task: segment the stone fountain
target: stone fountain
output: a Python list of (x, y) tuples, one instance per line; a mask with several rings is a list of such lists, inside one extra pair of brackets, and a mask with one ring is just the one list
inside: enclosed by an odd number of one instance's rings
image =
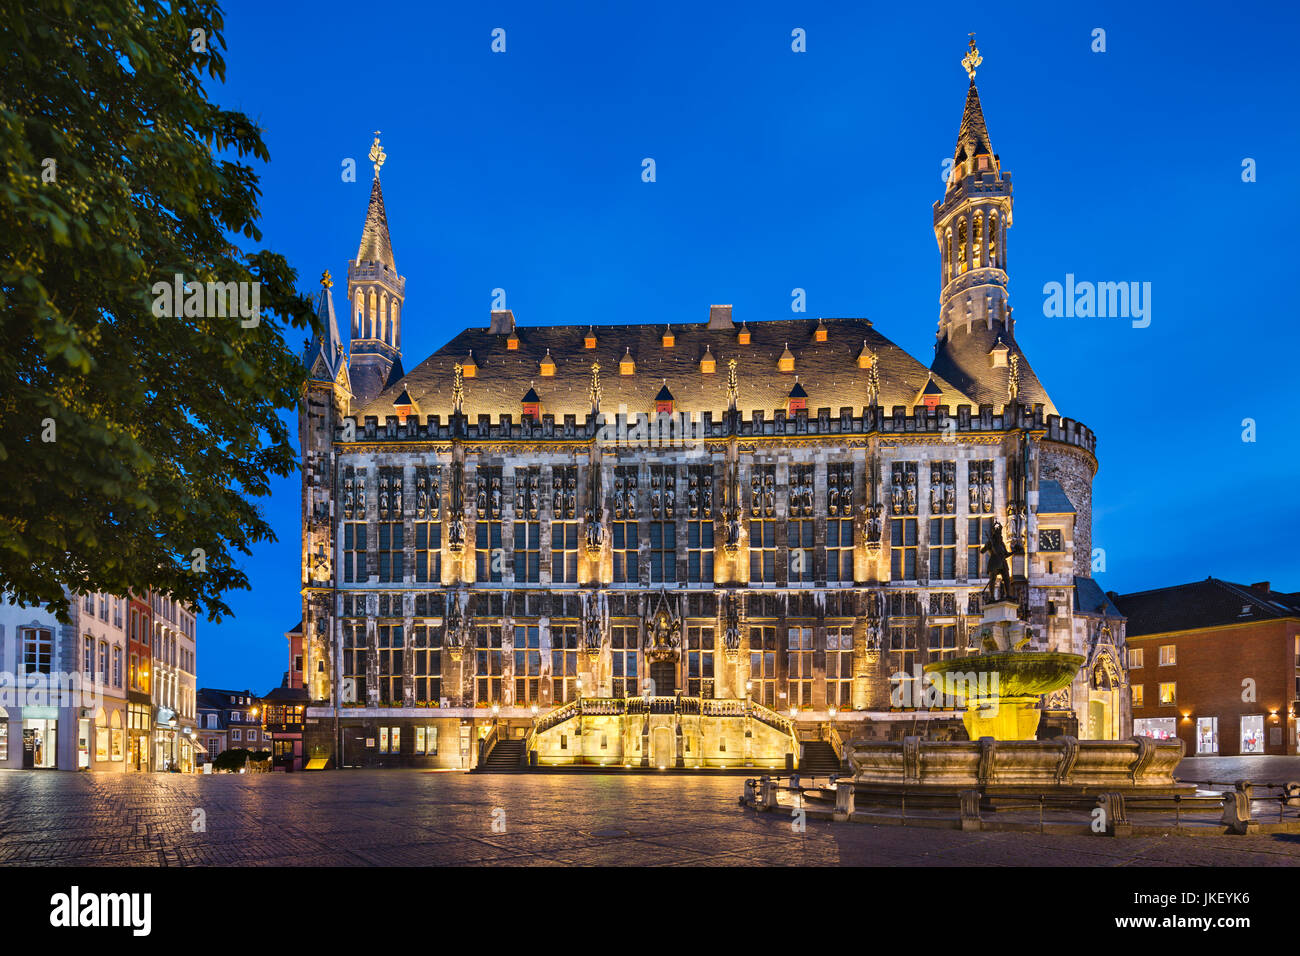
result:
[(1034, 740), (1040, 718), (1039, 697), (1068, 686), (1086, 659), (1081, 655), (1026, 649), (1032, 640), (1029, 628), (1018, 616), (1018, 606), (1014, 601), (1002, 600), (987, 604), (977, 637), (980, 643), (977, 654), (928, 663), (924, 668), (948, 698), (965, 701), (963, 721), (971, 741), (990, 736), (997, 740)]

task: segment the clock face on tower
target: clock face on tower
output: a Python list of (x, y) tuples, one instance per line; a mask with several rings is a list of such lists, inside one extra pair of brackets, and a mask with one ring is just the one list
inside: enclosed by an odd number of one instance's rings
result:
[(1062, 532), (1058, 529), (1044, 529), (1039, 531), (1039, 550), (1043, 552), (1058, 552), (1062, 550)]

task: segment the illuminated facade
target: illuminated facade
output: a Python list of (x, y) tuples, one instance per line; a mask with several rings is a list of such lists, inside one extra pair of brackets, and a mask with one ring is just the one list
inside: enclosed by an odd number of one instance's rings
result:
[(937, 356), (928, 368), (857, 317), (736, 322), (730, 306), (711, 306), (707, 322), (523, 328), (506, 309), (491, 312), (488, 326), (468, 328), (408, 373), (402, 363), (405, 280), (396, 270), (379, 181), (380, 149), (361, 246), (348, 268), (346, 355), (327, 273), (318, 306), (327, 334), (311, 344), (300, 428), (303, 459), (301, 681), (311, 700), (305, 723), (306, 757), (344, 765), (471, 766), (488, 750), (498, 761), (679, 767), (811, 765), (854, 737), (963, 736), (956, 712), (926, 695), (919, 668), (935, 658), (960, 656), (975, 639), (988, 563), (980, 548), (997, 526), (1012, 551), (1012, 590), (1040, 648), (1083, 653), (1088, 661), (1073, 685), (1045, 702), (1044, 732), (1104, 738), (1126, 737), (1130, 722), (1123, 658), (1123, 619), (1091, 579), (1091, 484), (1097, 465), (1094, 434), (1077, 421), (1061, 417), (1016, 341), (1006, 285), (1012, 185), (991, 147), (972, 74), (950, 180), (932, 218), (942, 266)]

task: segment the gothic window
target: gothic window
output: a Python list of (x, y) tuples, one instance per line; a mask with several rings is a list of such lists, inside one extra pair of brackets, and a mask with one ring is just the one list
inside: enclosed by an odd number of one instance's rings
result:
[(638, 527), (636, 521), (614, 521), (612, 529), (613, 570), (613, 583), (638, 583), (638, 564), (639, 546)]
[(413, 628), (412, 637), (412, 647), (406, 652), (412, 656), (412, 674), (416, 701), (437, 703), (441, 697), (441, 655), (442, 633), (441, 628), (422, 625)]
[(712, 583), (714, 575), (713, 567), (714, 553), (713, 492), (712, 465), (695, 465), (690, 467), (688, 478), (687, 503), (688, 510), (687, 531), (687, 579), (689, 583), (702, 584)]
[(929, 577), (931, 581), (947, 581), (956, 579), (956, 517), (935, 517), (930, 519), (929, 528)]
[(890, 522), (891, 546), (891, 581), (913, 581), (917, 579), (917, 518), (893, 518)]
[(519, 582), (536, 583), (540, 581), (540, 523), (535, 521), (517, 521), (513, 524), (514, 536), (514, 562), (515, 580)]
[(635, 466), (620, 466), (615, 468), (614, 487), (614, 518), (612, 530), (613, 564), (613, 579), (615, 583), (638, 583), (638, 572), (639, 538), (637, 520), (637, 470)]
[(714, 521), (710, 520), (690, 520), (687, 524), (687, 560), (688, 582), (696, 584), (712, 584), (714, 576)]
[(415, 541), (415, 581), (420, 582), (432, 582), (437, 583), (441, 581), (441, 524), (437, 521), (416, 521), (414, 525)]
[(948, 278), (952, 278), (954, 274), (953, 243), (953, 236), (950, 228), (945, 234), (944, 266), (947, 272)]
[(514, 669), (515, 691), (514, 701), (516, 706), (527, 706), (540, 703), (539, 696), (539, 683), (541, 668), (541, 660), (539, 627), (535, 625), (515, 626), (514, 651)]
[(928, 628), (929, 632), (928, 651), (930, 661), (953, 658), (957, 656), (956, 637), (956, 624), (942, 624), (940, 625), (933, 625)]
[(578, 533), (578, 522), (569, 520), (557, 520), (552, 522), (552, 580), (556, 583), (577, 583)]
[(672, 522), (651, 521), (649, 530), (650, 534), (650, 579), (652, 583), (671, 582), (676, 581), (676, 525)]
[(348, 687), (352, 687), (351, 700), (347, 700), (346, 693), (344, 700), (351, 703), (364, 703), (366, 699), (366, 627), (364, 621), (343, 621), (343, 642), (342, 667), (345, 693)]
[(827, 489), (827, 510), (828, 516), (826, 524), (827, 572), (827, 583), (851, 583), (853, 579), (853, 548), (854, 544), (853, 495), (854, 480), (852, 463), (834, 463), (828, 466)]
[(889, 595), (889, 645), (892, 674), (890, 680), (893, 687), (894, 700), (899, 701), (899, 706), (910, 707), (918, 706), (917, 693), (922, 689), (917, 685), (915, 669), (918, 662), (917, 653), (917, 635), (919, 607), (915, 592), (894, 592)]
[(997, 267), (999, 217), (995, 214), (990, 214), (988, 231), (989, 259), (989, 263), (990, 267)]
[(787, 694), (790, 708), (810, 709), (813, 705), (812, 697), (813, 677), (813, 627), (790, 627), (788, 631), (788, 649)]
[(398, 347), (397, 331), (398, 329), (398, 317), (399, 303), (396, 299), (390, 300), (389, 329), (389, 334), (388, 343), (394, 347)]
[(504, 558), (502, 538), (502, 477), (500, 467), (484, 467), (478, 469), (475, 502), (476, 515), (475, 532), (476, 560), (476, 580), (482, 582), (502, 582)]
[(959, 220), (957, 236), (957, 274), (964, 273), (967, 269), (967, 245), (968, 241), (967, 234), (967, 224), (965, 219)]
[(579, 662), (579, 628), (577, 624), (553, 625), (551, 629), (552, 687), (553, 702), (557, 704), (564, 703), (577, 698), (577, 683), (580, 677)]
[(826, 658), (825, 671), (827, 706), (843, 710), (851, 710), (853, 638), (853, 627), (851, 623), (844, 623), (839, 625), (828, 625), (826, 629)]
[(715, 635), (713, 626), (689, 626), (687, 630), (686, 651), (687, 679), (687, 695), (693, 697), (712, 698), (714, 694), (714, 645)]
[(404, 541), (404, 527), (402, 521), (384, 522), (380, 521), (377, 526), (378, 546), (377, 556), (378, 562), (378, 579), (382, 582), (400, 583), (403, 579)]
[(612, 672), (612, 691), (615, 698), (633, 697), (639, 695), (637, 653), (637, 627), (633, 625), (618, 625), (611, 628)]
[(375, 290), (371, 289), (368, 295), (367, 323), (366, 338), (374, 338), (376, 325), (377, 311), (377, 298)]
[(814, 521), (813, 514), (814, 465), (791, 465), (789, 471), (788, 497), (789, 519), (787, 531), (788, 563), (788, 579), (790, 583), (811, 582), (813, 578)]
[(357, 290), (355, 298), (355, 315), (353, 329), (353, 335), (357, 338), (365, 338), (364, 314), (364, 295), (361, 290)]
[(402, 625), (381, 625), (377, 629), (378, 647), (379, 699), (381, 703), (402, 703), (403, 631)]
[(973, 220), (973, 258), (974, 267), (978, 268), (981, 262), (983, 239), (983, 219), (980, 214), (976, 214)]
[(349, 583), (353, 582), (364, 583), (367, 579), (367, 543), (366, 539), (367, 525), (363, 522), (345, 522), (343, 528), (343, 581)]
[(772, 626), (751, 626), (749, 630), (750, 636), (750, 658), (749, 695), (751, 699), (771, 709), (776, 709), (776, 665), (777, 643), (776, 628)]
[(502, 695), (503, 653), (501, 627), (497, 625), (481, 625), (476, 628), (475, 679), (476, 703), (486, 705), (503, 703)]
[(652, 583), (676, 582), (676, 526), (675, 522), (676, 488), (675, 466), (652, 466), (650, 470), (651, 493), (650, 498), (651, 521), (649, 525), (650, 545), (650, 579)]
[(967, 573), (969, 578), (981, 578), (987, 575), (988, 556), (980, 553), (981, 547), (992, 533), (994, 500), (993, 481), (993, 460), (976, 460), (968, 463), (968, 509), (969, 513), (967, 535)]

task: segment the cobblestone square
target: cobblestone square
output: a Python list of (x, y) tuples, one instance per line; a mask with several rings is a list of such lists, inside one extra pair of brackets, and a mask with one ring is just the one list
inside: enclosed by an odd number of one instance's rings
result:
[[(977, 833), (809, 820), (800, 834), (782, 814), (757, 814), (737, 806), (744, 780), (738, 776), (479, 774), (360, 770), (319, 773), (196, 776), (173, 774), (106, 775), (0, 771), (0, 865), (184, 866), (445, 866), (481, 865), (787, 866), (881, 865), (894, 866), (1300, 866), (1300, 837), (1291, 834), (1117, 839), (1030, 833)], [(1288, 779), (1300, 776), (1300, 759), (1279, 757), (1186, 761), (1179, 772), (1186, 779)]]

